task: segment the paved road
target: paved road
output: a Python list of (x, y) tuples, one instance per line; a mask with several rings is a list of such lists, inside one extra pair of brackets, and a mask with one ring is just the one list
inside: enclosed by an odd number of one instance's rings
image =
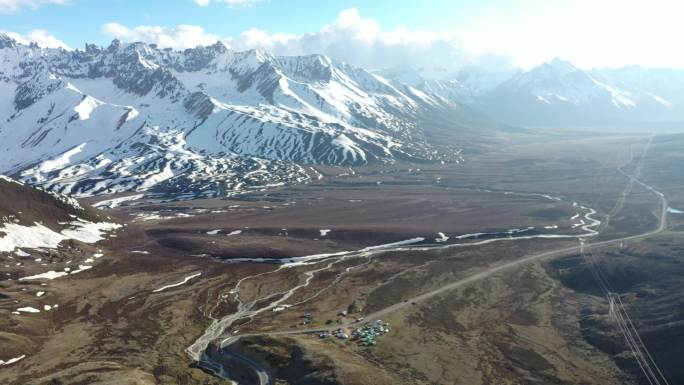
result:
[(246, 357), (237, 354), (227, 349), (221, 349), (221, 353), (224, 359), (230, 359), (238, 361), (250, 367), (258, 377), (259, 385), (272, 385), (272, 382), (270, 376), (266, 370), (258, 364), (250, 359)]
[[(431, 298), (443, 293), (489, 277), (515, 267), (534, 261), (554, 258), (580, 252), (583, 246), (581, 243), (579, 245), (535, 254), (513, 261), (496, 266), (453, 282), (434, 290), (409, 299), (405, 302), (398, 303), (365, 316), (368, 319), (379, 319), (390, 313), (411, 305)], [(642, 239), (658, 234), (665, 230), (667, 225), (667, 213), (668, 205), (667, 201), (663, 195), (655, 190), (652, 191), (660, 198), (662, 204), (658, 227), (654, 230), (641, 234), (614, 239), (587, 243), (584, 247), (589, 246), (598, 248), (615, 245), (626, 241)]]
[[(530, 262), (555, 258), (581, 252), (581, 248), (590, 246), (594, 248), (599, 248), (616, 245), (628, 241), (638, 240), (656, 235), (664, 231), (667, 227), (667, 217), (668, 203), (664, 195), (650, 186), (642, 182), (635, 177), (620, 171), (629, 178), (631, 182), (636, 183), (647, 189), (657, 196), (661, 204), (659, 220), (657, 228), (646, 233), (607, 240), (583, 243), (582, 239), (578, 245), (534, 254), (509, 262), (498, 265), (450, 283), (429, 292), (424, 293), (369, 314), (365, 315), (365, 319), (369, 320), (380, 319), (391, 313), (412, 305), (429, 299), (449, 291), (492, 276)], [(220, 345), (222, 347), (230, 345), (242, 337), (262, 335), (277, 336), (324, 332), (332, 330), (342, 326), (354, 326), (361, 323), (354, 321), (323, 328), (291, 330), (286, 331), (264, 332), (229, 337), (223, 340)], [(265, 377), (261, 385), (270, 385), (270, 379), (267, 373), (252, 361), (252, 365), (258, 373), (263, 372)], [(246, 359), (232, 354), (237, 359)]]
[[(555, 258), (581, 252), (582, 247), (600, 248), (619, 244), (623, 242), (641, 239), (653, 236), (665, 230), (667, 226), (667, 217), (668, 203), (664, 195), (651, 186), (647, 185), (630, 175), (624, 174), (634, 182), (644, 187), (657, 196), (661, 204), (659, 220), (657, 228), (646, 233), (607, 240), (591, 242), (585, 244), (579, 243), (578, 245), (534, 254), (509, 262), (498, 265), (450, 283), (433, 290), (392, 305), (364, 316), (366, 320), (380, 319), (391, 313), (416, 303), (424, 301), (449, 291), (492, 276), (513, 268), (535, 261)], [(354, 321), (325, 328), (292, 330), (279, 332), (266, 332), (250, 335), (270, 335), (274, 336), (313, 333), (333, 330), (341, 326), (353, 326), (361, 323)], [(229, 337), (226, 341), (235, 337)]]
[[(404, 302), (397, 303), (372, 313), (365, 315), (364, 319), (371, 320), (380, 319), (389, 314), (412, 304), (424, 301), (446, 292), (489, 277), (530, 262), (547, 259), (550, 259), (581, 252), (582, 248), (590, 246), (594, 248), (600, 248), (619, 244), (623, 242), (641, 239), (653, 236), (662, 232), (667, 228), (667, 217), (668, 203), (664, 195), (651, 186), (644, 183), (634, 176), (630, 175), (619, 169), (619, 172), (629, 178), (631, 183), (636, 183), (650, 191), (659, 199), (661, 205), (658, 225), (655, 229), (642, 234), (635, 235), (619, 238), (609, 240), (581, 243), (575, 246), (543, 252), (531, 255), (509, 262), (498, 265), (442, 286), (432, 291), (424, 293), (409, 299)], [(359, 324), (359, 322), (350, 322), (343, 325), (348, 326)], [(296, 334), (294, 331), (288, 334)]]
[(653, 191), (661, 200), (661, 206), (659, 223), (657, 228), (646, 233), (619, 238), (582, 244), (575, 246), (543, 252), (527, 256), (520, 259), (495, 266), (445, 285), (433, 290), (392, 305), (364, 316), (365, 321), (359, 322), (354, 321), (326, 328), (292, 330), (280, 332), (268, 332), (251, 335), (270, 335), (274, 336), (324, 332), (336, 329), (342, 326), (354, 326), (370, 320), (381, 319), (389, 314), (406, 307), (429, 299), (449, 291), (492, 276), (527, 263), (540, 260), (555, 258), (581, 252), (582, 247), (588, 247), (599, 248), (616, 245), (623, 242), (651, 237), (665, 230), (667, 226), (667, 216), (668, 202), (662, 194), (654, 190)]

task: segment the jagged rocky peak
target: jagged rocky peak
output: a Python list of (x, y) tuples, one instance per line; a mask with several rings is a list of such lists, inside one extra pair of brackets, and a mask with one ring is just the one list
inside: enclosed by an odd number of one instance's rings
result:
[(575, 65), (568, 61), (560, 58), (556, 57), (549, 62), (542, 64), (545, 66), (550, 67), (560, 72), (566, 72), (564, 73), (578, 71), (579, 69)]
[(229, 52), (229, 48), (222, 42), (218, 40), (215, 44), (207, 46), (200, 46), (193, 48), (185, 49), (182, 53), (182, 64), (180, 61), (176, 61), (174, 68), (180, 71), (199, 71), (203, 69), (209, 69), (210, 65), (216, 61), (218, 57)]
[(323, 55), (308, 55), (306, 56), (286, 56), (278, 57), (277, 62), (283, 69), (286, 74), (294, 79), (300, 80), (322, 82), (326, 83), (331, 80), (333, 72), (333, 63), (331, 59)]
[(103, 50), (98, 46), (99, 45), (86, 43), (85, 46), (85, 52), (92, 55), (93, 54), (98, 54)]
[(527, 72), (521, 73), (511, 79), (515, 80), (516, 79), (521, 82), (537, 81), (557, 81), (561, 79), (572, 79), (573, 77), (577, 77), (581, 78), (586, 77), (586, 73), (569, 62), (555, 57), (553, 60), (541, 64), (533, 68)]
[(0, 49), (7, 48), (13, 48), (17, 46), (18, 42), (5, 33), (0, 32)]
[(113, 52), (114, 51), (118, 51), (122, 46), (122, 42), (118, 39), (113, 39), (109, 46), (108, 45), (107, 51)]
[(223, 54), (229, 51), (229, 48), (222, 41), (218, 40), (214, 44), (205, 46), (199, 46), (192, 48), (188, 48), (183, 51), (185, 55), (191, 55), (197, 52), (202, 52), (213, 53), (214, 55), (218, 55)]
[(538, 92), (573, 92), (575, 97), (579, 97), (583, 94), (589, 93), (598, 86), (590, 75), (586, 72), (567, 61), (555, 57), (553, 60), (541, 64), (525, 72), (520, 73), (512, 77), (509, 81), (502, 83), (499, 88), (503, 88), (520, 87), (529, 89), (531, 88)]
[(273, 63), (274, 59), (273, 55), (263, 51), (255, 49), (240, 51), (229, 51), (228, 59), (226, 63), (232, 70), (238, 73), (243, 73), (257, 70), (264, 64), (268, 63), (269, 65)]

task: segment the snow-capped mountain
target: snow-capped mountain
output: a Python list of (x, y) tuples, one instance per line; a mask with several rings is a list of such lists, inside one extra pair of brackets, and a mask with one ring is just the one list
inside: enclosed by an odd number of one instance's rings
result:
[(610, 69), (583, 70), (566, 61), (557, 58), (526, 71), (514, 68), (493, 70), (473, 65), (466, 66), (454, 73), (443, 74), (438, 78), (430, 77), (420, 70), (401, 68), (383, 70), (378, 72), (398, 88), (406, 87), (421, 92), (448, 103), (455, 103), (462, 108), (473, 108), (489, 118), (504, 124), (522, 126), (551, 126), (586, 125), (621, 126), (625, 124), (662, 123), (676, 123), (684, 121), (684, 71), (675, 69), (649, 69), (637, 67)]
[(521, 72), (521, 70), (513, 67), (509, 68), (488, 69), (474, 65), (467, 65), (458, 71), (455, 75), (453, 79), (457, 81), (462, 85), (470, 90), (473, 95), (478, 96), (490, 91), (504, 82), (510, 79)]
[(677, 110), (670, 101), (656, 94), (646, 91), (639, 85), (627, 86), (621, 79), (620, 74), (609, 71), (584, 71), (565, 61), (556, 59), (540, 65), (526, 72), (519, 73), (480, 97), (477, 102), (479, 107), (490, 112), (492, 116), (501, 121), (524, 125), (571, 124), (605, 124), (632, 121), (660, 121), (665, 119), (665, 114), (670, 117), (680, 119), (684, 116), (681, 107)]
[(0, 171), (63, 192), (79, 195), (153, 189), (212, 195), (222, 183), (222, 190), (233, 191), (253, 187), (304, 180), (308, 177), (304, 168), (296, 164), (357, 164), (375, 160), (390, 160), (397, 156), (428, 159), (439, 156), (428, 141), (422, 119), (436, 111), (448, 111), (456, 106), (452, 101), (405, 86), (397, 86), (375, 74), (319, 55), (279, 57), (260, 51), (235, 52), (220, 43), (206, 47), (175, 51), (141, 43), (123, 44), (115, 40), (107, 49), (88, 44), (85, 50), (68, 51), (25, 46), (3, 35), (0, 39)]
[(466, 105), (475, 104), (477, 99), (485, 93), (490, 91), (521, 71), (515, 68), (494, 70), (472, 65), (468, 65), (457, 71), (449, 73), (445, 72), (441, 73), (437, 76), (432, 72), (409, 68), (395, 68), (376, 71), (382, 76), (392, 81), (397, 87), (408, 86), (430, 95), (433, 95), (447, 101)]
[(601, 82), (615, 89), (620, 89), (631, 98), (636, 107), (631, 110), (634, 120), (640, 116), (647, 116), (653, 121), (682, 121), (684, 117), (684, 71), (675, 69), (653, 69), (637, 67), (627, 67), (623, 68), (591, 70), (590, 74)]
[(438, 97), (448, 102), (469, 103), (473, 101), (475, 94), (472, 89), (455, 79), (455, 76), (446, 76), (442, 78), (435, 78), (427, 76), (418, 70), (409, 68), (397, 68), (393, 69), (385, 69), (377, 72), (378, 74), (391, 81), (397, 87), (409, 87), (414, 90)]
[(683, 76), (677, 73), (677, 82), (669, 83), (670, 73), (637, 70), (583, 71), (559, 59), (525, 72), (493, 73), (472, 66), (440, 79), (432, 79), (414, 71), (386, 71), (379, 75), (320, 55), (276, 56), (257, 50), (238, 52), (219, 44), (178, 51), (141, 43), (123, 44), (116, 40), (106, 48), (88, 44), (84, 50), (43, 49), (34, 44), (26, 46), (0, 33), (0, 172), (61, 192), (82, 196), (130, 191), (179, 192), (190, 197), (209, 196), (308, 180), (315, 173), (305, 166), (313, 164), (349, 165), (398, 159), (442, 160), (459, 158), (459, 148), (492, 136), (502, 124), (533, 125), (671, 120), (684, 118)]

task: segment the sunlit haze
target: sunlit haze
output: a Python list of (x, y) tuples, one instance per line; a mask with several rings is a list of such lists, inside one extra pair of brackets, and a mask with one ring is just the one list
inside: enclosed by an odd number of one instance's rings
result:
[[(558, 56), (583, 68), (639, 65), (649, 67), (684, 67), (684, 52), (679, 47), (684, 25), (680, 19), (684, 11), (684, 4), (674, 0), (635, 1), (539, 0), (507, 1), (495, 0), (466, 2), (444, 1), (425, 2), (411, 1), (397, 3), (383, 0), (356, 2), (280, 1), (238, 0), (226, 1), (192, 0), (168, 2), (158, 1), (137, 2), (124, 0), (109, 2), (78, 0), (1, 0), (0, 17), (2, 28), (22, 41), (34, 41), (43, 46), (82, 49), (85, 43), (95, 43), (106, 46), (114, 37), (126, 42), (141, 41), (179, 49), (211, 44), (218, 40), (237, 50), (257, 48), (284, 55), (319, 53), (357, 65), (373, 68), (399, 67), (456, 69), (472, 63), (496, 67), (516, 66), (528, 68)], [(399, 8), (390, 15), (385, 10)], [(78, 19), (81, 23), (64, 22)]]

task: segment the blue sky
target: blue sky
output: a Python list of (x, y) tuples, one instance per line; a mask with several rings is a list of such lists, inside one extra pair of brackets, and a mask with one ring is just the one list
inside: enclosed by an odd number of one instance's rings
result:
[(107, 45), (114, 37), (126, 41), (142, 41), (179, 49), (210, 44), (219, 39), (234, 49), (262, 49), (281, 55), (320, 53), (354, 64), (372, 68), (403, 66), (452, 70), (468, 64), (502, 67), (519, 66), (526, 69), (559, 56), (584, 68), (635, 65), (651, 67), (684, 67), (684, 52), (679, 41), (684, 32), (681, 16), (684, 12), (684, 3), (679, 0), (421, 0), (137, 0), (0, 0), (0, 30), (7, 32), (22, 42), (35, 41), (44, 46), (62, 46), (81, 49), (86, 42)]
[(201, 7), (191, 0), (70, 0), (67, 5), (47, 4), (36, 9), (25, 7), (17, 12), (0, 14), (2, 29), (22, 33), (37, 29), (47, 30), (72, 47), (82, 47), (85, 42), (108, 44), (112, 39), (101, 32), (101, 26), (108, 22), (115, 22), (130, 26), (145, 25), (156, 25), (170, 27), (181, 24), (201, 25), (207, 32), (222, 36), (232, 36), (254, 27), (271, 32), (303, 33), (318, 30), (325, 24), (335, 19), (342, 10), (355, 7), (365, 17), (372, 17), (388, 29), (404, 26), (413, 29), (450, 30), (458, 19), (464, 17), (466, 10), (475, 9), (478, 2), (458, 2), (451, 0), (430, 1), (428, 6), (425, 1), (368, 0), (360, 1), (336, 0), (273, 0), (257, 2), (246, 6), (232, 6), (222, 3), (216, 3)]

